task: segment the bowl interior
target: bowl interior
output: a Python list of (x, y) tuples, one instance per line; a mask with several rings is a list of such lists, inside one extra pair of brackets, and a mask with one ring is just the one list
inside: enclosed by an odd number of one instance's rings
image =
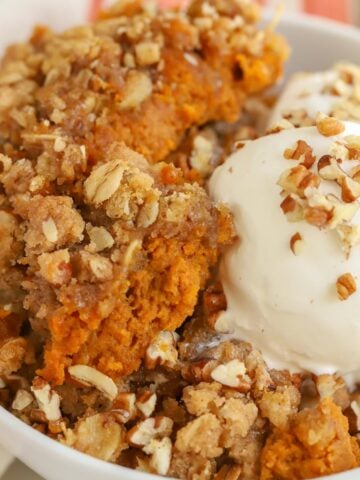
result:
[(340, 61), (346, 60), (356, 63), (360, 63), (360, 30), (353, 27), (344, 27), (342, 24), (322, 19), (318, 17), (292, 14), (287, 14), (280, 24), (278, 29), (288, 40), (291, 50), (291, 56), (287, 64), (285, 75), (286, 77), (290, 74), (301, 71), (311, 71), (322, 70), (330, 67)]
[[(49, 480), (96, 480), (100, 479), (105, 480), (143, 480), (160, 478), (155, 476), (112, 465), (92, 458), (61, 445), (49, 439), (25, 425), (0, 407), (0, 443), (32, 469)], [(327, 68), (337, 61), (346, 59), (360, 64), (360, 31), (343, 27), (336, 23), (298, 15), (286, 15), (278, 28), (287, 37), (292, 49), (292, 55), (286, 69), (286, 76), (295, 71), (305, 70), (310, 71)], [(9, 0), (3, 0), (0, 4), (0, 52), (8, 42), (25, 39), (31, 30), (32, 25), (39, 23), (46, 23), (58, 29), (83, 21), (87, 13), (88, 0), (63, 0), (59, 2), (52, 0), (32, 0), (31, 4), (26, 0), (17, 0), (17, 8), (13, 7)], [(330, 477), (339, 480), (360, 479), (360, 468), (352, 471)], [(19, 15), (19, 11), (27, 14)], [(271, 18), (270, 12), (267, 18)]]

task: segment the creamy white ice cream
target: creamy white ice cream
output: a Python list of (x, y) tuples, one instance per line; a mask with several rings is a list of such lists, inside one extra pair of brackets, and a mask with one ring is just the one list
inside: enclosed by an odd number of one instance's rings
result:
[[(338, 372), (345, 373), (360, 370), (360, 244), (356, 244), (360, 239), (360, 221), (359, 200), (346, 205), (339, 199), (341, 195), (340, 188), (335, 181), (322, 180), (319, 188), (304, 190), (308, 198), (298, 201), (311, 206), (326, 204), (325, 197), (336, 204), (340, 214), (348, 218), (342, 223), (338, 218), (322, 230), (304, 220), (290, 222), (280, 206), (286, 195), (278, 184), (279, 179), (285, 171), (299, 164), (303, 159), (297, 161), (283, 158), (284, 149), (293, 149), (298, 140), (302, 140), (312, 147), (317, 160), (311, 170), (316, 174), (318, 159), (331, 151), (340, 154), (343, 148), (333, 142), (343, 143), (348, 135), (360, 135), (360, 125), (348, 122), (344, 133), (334, 137), (324, 137), (313, 127), (286, 130), (248, 142), (215, 171), (209, 183), (210, 194), (216, 201), (228, 203), (232, 211), (239, 240), (226, 253), (221, 262), (220, 273), (228, 306), (226, 311), (220, 315), (216, 325), (217, 329), (248, 341), (261, 350), (265, 358), (273, 368), (288, 368), (293, 371), (308, 370), (317, 374)], [(338, 278), (349, 271), (358, 283), (358, 291), (342, 302), (337, 295), (336, 284)], [(352, 233), (350, 241), (354, 244), (347, 259), (345, 252), (346, 248), (340, 234), (344, 223)], [(296, 256), (290, 248), (290, 240), (297, 232), (302, 237), (301, 248)], [(348, 172), (360, 162), (353, 160), (341, 162), (341, 168)]]
[(360, 67), (356, 65), (348, 63), (341, 63), (327, 71), (311, 73), (298, 73), (293, 75), (287, 83), (270, 117), (268, 125), (270, 127), (280, 121), (285, 117), (290, 117), (290, 120), (301, 126), (309, 126), (315, 118), (318, 112), (332, 115), (344, 120), (356, 121), (360, 122)]

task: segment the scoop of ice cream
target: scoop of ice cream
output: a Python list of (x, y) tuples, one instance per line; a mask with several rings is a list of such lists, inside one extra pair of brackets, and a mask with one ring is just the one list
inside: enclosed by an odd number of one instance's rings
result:
[(209, 187), (212, 196), (216, 201), (228, 203), (233, 213), (238, 240), (224, 255), (220, 268), (220, 275), (227, 301), (227, 310), (220, 315), (216, 324), (217, 329), (253, 343), (259, 349), (272, 367), (289, 369), (293, 371), (308, 370), (317, 374), (338, 372), (345, 373), (360, 370), (360, 284), (356, 292), (356, 285), (360, 280), (360, 184), (356, 182), (360, 161), (360, 125), (348, 122), (343, 124), (327, 118), (319, 128), (343, 132), (334, 136), (323, 136), (316, 127), (284, 130), (246, 143), (227, 160), (212, 176)]
[(360, 122), (360, 67), (354, 64), (344, 62), (336, 65), (331, 69), (327, 71), (311, 73), (297, 73), (290, 78), (274, 109), (269, 121), (269, 128), (284, 118), (288, 119), (297, 126), (308, 126), (313, 124), (318, 112), (322, 112), (340, 119)]

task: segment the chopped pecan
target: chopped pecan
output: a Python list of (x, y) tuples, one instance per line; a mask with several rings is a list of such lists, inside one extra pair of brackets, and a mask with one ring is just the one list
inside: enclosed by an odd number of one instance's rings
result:
[(137, 447), (143, 447), (149, 444), (153, 439), (158, 438), (162, 438), (166, 437), (170, 435), (173, 427), (173, 422), (170, 418), (158, 416), (154, 417), (148, 418), (140, 422), (129, 430), (127, 436), (129, 442), (132, 446)]
[(211, 371), (219, 364), (216, 360), (208, 358), (204, 358), (193, 362), (191, 362), (183, 367), (181, 371), (182, 375), (187, 381), (192, 382), (211, 381)]
[(320, 178), (327, 180), (331, 180), (340, 181), (345, 174), (345, 173), (340, 167), (336, 159), (329, 155), (325, 155), (320, 158), (317, 165)]
[(308, 223), (319, 228), (323, 228), (327, 226), (331, 219), (332, 219), (333, 213), (322, 206), (315, 207), (306, 207), (304, 210), (304, 217)]
[(360, 166), (355, 166), (351, 171), (351, 178), (355, 181), (359, 183), (360, 183)]
[(328, 137), (337, 135), (341, 133), (346, 129), (344, 123), (337, 119), (326, 115), (321, 113), (319, 113), (316, 118), (316, 125), (318, 130), (321, 135)]
[(360, 430), (360, 403), (354, 400), (351, 403), (351, 408), (354, 413), (356, 417), (356, 431), (359, 432)]
[(356, 282), (354, 278), (351, 273), (345, 273), (338, 278), (336, 284), (336, 288), (339, 299), (343, 301), (344, 300), (348, 299), (352, 294), (356, 292), (357, 288)]
[(280, 205), (281, 208), (283, 212), (287, 217), (288, 221), (292, 222), (296, 222), (302, 220), (304, 215), (302, 206), (290, 195), (287, 195)]
[(320, 178), (315, 174), (311, 172), (303, 165), (297, 165), (297, 166), (287, 170), (282, 174), (278, 182), (279, 185), (288, 193), (293, 193), (298, 195), (302, 198), (306, 197), (305, 196), (304, 191), (308, 188), (318, 188), (320, 184)]
[(157, 474), (162, 475), (166, 475), (170, 467), (172, 446), (172, 443), (169, 437), (165, 437), (161, 439), (152, 439), (149, 444), (144, 447), (143, 450), (146, 454), (151, 455), (150, 466)]
[(350, 135), (352, 136), (349, 136), (345, 137), (345, 144), (348, 151), (348, 156), (350, 160), (359, 160), (360, 158), (360, 136)]
[(299, 255), (300, 254), (302, 250), (304, 245), (304, 241), (300, 233), (298, 232), (297, 232), (291, 237), (290, 242), (290, 247), (292, 251), (295, 255)]
[(360, 184), (351, 178), (347, 176), (343, 176), (340, 182), (342, 200), (346, 203), (351, 203), (358, 199), (360, 196)]
[(162, 331), (156, 335), (147, 349), (145, 357), (145, 364), (148, 369), (154, 369), (157, 365), (161, 365), (166, 366), (170, 368), (174, 368), (178, 360), (178, 353), (176, 347), (176, 333), (166, 331)]
[(313, 155), (313, 149), (306, 142), (302, 140), (298, 140), (295, 149), (286, 149), (283, 156), (287, 159), (302, 160), (301, 164), (307, 169), (311, 168), (314, 163), (316, 159), (315, 155)]
[(234, 359), (227, 363), (217, 366), (211, 373), (211, 378), (216, 381), (223, 385), (244, 391), (250, 391), (251, 381), (249, 377), (246, 373), (246, 368), (244, 363), (237, 359)]
[(145, 391), (147, 392), (143, 392), (136, 402), (136, 406), (145, 417), (150, 417), (154, 411), (156, 405), (157, 397), (156, 393), (151, 392), (149, 391)]

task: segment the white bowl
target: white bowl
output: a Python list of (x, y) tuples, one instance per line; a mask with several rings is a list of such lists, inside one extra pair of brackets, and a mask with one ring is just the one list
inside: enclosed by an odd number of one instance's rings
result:
[[(37, 432), (17, 419), (5, 410), (0, 407), (0, 442), (6, 449), (47, 480), (152, 480), (160, 479), (158, 477), (111, 464), (90, 457), (60, 444)], [(360, 32), (352, 28), (347, 28), (336, 23), (298, 14), (284, 16), (279, 29), (286, 35), (293, 50), (292, 56), (287, 67), (287, 73), (302, 70), (312, 71), (327, 68), (337, 61), (344, 59), (360, 63)], [(76, 4), (76, 11), (71, 17), (72, 21), (79, 21), (85, 14), (85, 0), (63, 0), (59, 2), (47, 0), (44, 11), (44, 0), (17, 0), (16, 4), (22, 7), (28, 12), (31, 4), (31, 15), (18, 15), (22, 8), (13, 7), (9, 0), (3, 0), (0, 4), (0, 49), (4, 44), (4, 31), (7, 39), (15, 40), (19, 38), (18, 34), (24, 37), (30, 30), (31, 24), (41, 21), (62, 27), (68, 25), (68, 6), (72, 11)], [(353, 470), (326, 478), (341, 480), (360, 479), (360, 467)]]

